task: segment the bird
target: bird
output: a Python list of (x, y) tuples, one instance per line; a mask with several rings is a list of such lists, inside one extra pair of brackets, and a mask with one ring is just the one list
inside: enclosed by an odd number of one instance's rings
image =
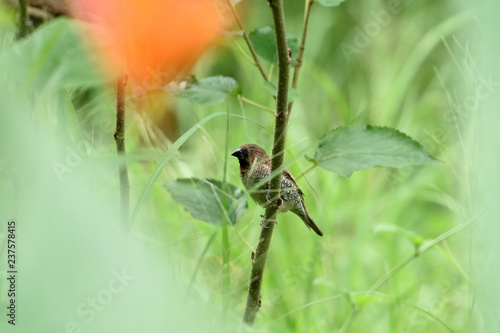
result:
[[(271, 160), (263, 148), (255, 144), (248, 144), (243, 145), (230, 154), (238, 159), (240, 167), (240, 179), (254, 201), (261, 206), (266, 207), (269, 203), (269, 181), (258, 189), (253, 189), (254, 185), (270, 175), (271, 171)], [(290, 211), (299, 217), (309, 229), (313, 229), (319, 236), (323, 236), (323, 232), (319, 228), (309, 214), (304, 203), (304, 195), (302, 191), (298, 186), (294, 178), (287, 169), (283, 169), (281, 176), (281, 186), (280, 193), (281, 203), (278, 211), (282, 213)]]

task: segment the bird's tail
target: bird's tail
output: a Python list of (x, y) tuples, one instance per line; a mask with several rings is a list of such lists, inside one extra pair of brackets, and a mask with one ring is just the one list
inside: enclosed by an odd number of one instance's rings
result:
[(314, 221), (310, 216), (304, 204), (302, 202), (302, 208), (304, 209), (297, 212), (295, 212), (302, 220), (308, 228), (309, 229), (313, 229), (319, 236), (323, 236), (323, 233), (319, 228)]

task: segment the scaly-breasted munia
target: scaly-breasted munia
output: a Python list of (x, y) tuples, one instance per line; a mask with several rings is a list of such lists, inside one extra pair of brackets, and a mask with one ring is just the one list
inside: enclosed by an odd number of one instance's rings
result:
[[(264, 150), (260, 146), (253, 144), (244, 144), (230, 155), (238, 158), (240, 166), (240, 176), (243, 184), (248, 191), (257, 183), (270, 175), (271, 171), (271, 159)], [(303, 193), (297, 185), (295, 180), (291, 174), (287, 169), (283, 169), (281, 176), (281, 183), (280, 196), (282, 201), (279, 207), (279, 212), (283, 212), (290, 211), (299, 216), (308, 228), (312, 228), (318, 235), (323, 236), (322, 232), (310, 216), (304, 204)], [(259, 190), (253, 189), (249, 192), (255, 202), (262, 206), (269, 204), (269, 200), (273, 196), (268, 194), (269, 183), (265, 183)]]

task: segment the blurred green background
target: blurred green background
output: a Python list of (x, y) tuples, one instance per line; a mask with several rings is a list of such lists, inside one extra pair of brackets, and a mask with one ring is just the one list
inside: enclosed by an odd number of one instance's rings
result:
[[(471, 9), (454, 1), (409, 1), (347, 0), (336, 8), (313, 5), (303, 68), (289, 125), (285, 163), (295, 177), (308, 170), (297, 182), (304, 192), (309, 212), (326, 235), (321, 238), (306, 229), (294, 214), (279, 215), (267, 262), (262, 291), (262, 305), (254, 328), (260, 332), (498, 332), (498, 286), (493, 285), (497, 271), (495, 240), (495, 203), (498, 157), (488, 144), (497, 138), (498, 65), (487, 57), (488, 48), (498, 48), (498, 41), (487, 37), (496, 4)], [(164, 168), (132, 224), (124, 231), (119, 220), (118, 164), (114, 140), (114, 87), (95, 74), (70, 21), (61, 17), (42, 25), (26, 40), (16, 41), (16, 9), (1, 3), (0, 10), (0, 231), (0, 302), (4, 313), (7, 300), (6, 265), (6, 221), (13, 218), (18, 224), (18, 326), (8, 325), (2, 312), (1, 332), (194, 332), (242, 331), (241, 323), (251, 265), (250, 256), (257, 243), (263, 210), (249, 199), (249, 207), (237, 224), (228, 228), (230, 251), (229, 278), (223, 269), (221, 227), (195, 219), (178, 204), (161, 184), (188, 177), (221, 179), (227, 162), (227, 181), (242, 189), (237, 160), (227, 155), (244, 143), (257, 143), (270, 153), (274, 115), (233, 96), (216, 105), (204, 106), (163, 94), (141, 104), (134, 103), (133, 87), (129, 87), (126, 136), (133, 208), (144, 186), (172, 143), (199, 121), (216, 112), (226, 112), (246, 118), (229, 117), (229, 131), (225, 116), (218, 116), (199, 127)], [(392, 126), (418, 140), (441, 164), (421, 167), (379, 168), (356, 172), (347, 179), (319, 167), (309, 169), (320, 137), (340, 125)], [(240, 48), (248, 53), (242, 37), (224, 38), (202, 58), (192, 71), (199, 79), (217, 74), (232, 77), (239, 83), (243, 97), (273, 110), (273, 100), (256, 68), (241, 53)], [(237, 6), (247, 32), (273, 24), (267, 2), (243, 0)], [(284, 1), (288, 34), (301, 37), (304, 1)], [(420, 255), (414, 256), (417, 244), (426, 244), (459, 226), (477, 221)], [(264, 68), (276, 79), (276, 68), (263, 61)], [(484, 218), (484, 197), (492, 208)], [(229, 292), (223, 293), (223, 282), (230, 280)], [(384, 282), (375, 292), (370, 292), (379, 280)], [(393, 14), (387, 7), (397, 5)]]

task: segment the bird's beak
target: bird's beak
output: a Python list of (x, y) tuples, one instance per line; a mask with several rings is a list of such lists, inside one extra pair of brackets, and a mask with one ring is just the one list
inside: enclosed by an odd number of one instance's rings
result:
[(238, 159), (242, 159), (243, 158), (243, 154), (240, 148), (236, 149), (231, 155), (237, 157)]

